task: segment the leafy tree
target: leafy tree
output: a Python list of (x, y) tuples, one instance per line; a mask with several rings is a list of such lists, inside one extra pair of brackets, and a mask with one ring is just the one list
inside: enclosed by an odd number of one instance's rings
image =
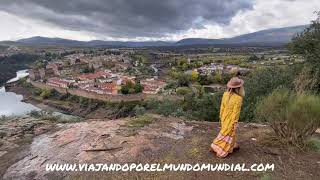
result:
[(254, 113), (257, 103), (260, 99), (269, 94), (274, 90), (278, 88), (282, 88), (293, 89), (293, 82), (296, 74), (299, 70), (300, 67), (296, 67), (292, 66), (291, 68), (282, 68), (274, 67), (257, 70), (257, 71), (250, 74), (244, 78), (245, 83), (244, 85), (245, 91), (245, 95), (241, 113), (240, 119), (244, 121), (250, 121), (254, 120)]
[(135, 93), (141, 93), (142, 92), (144, 87), (139, 83), (136, 83), (134, 87), (135, 91)]
[(320, 11), (318, 14), (318, 19), (314, 21), (312, 21), (312, 24), (308, 27), (301, 33), (297, 34), (292, 40), (292, 43), (289, 44), (289, 47), (292, 51), (294, 53), (303, 55), (306, 59), (308, 63), (315, 65), (319, 68), (320, 66)]
[[(292, 43), (289, 44), (289, 48), (293, 53), (302, 55), (305, 58), (306, 62), (307, 69), (304, 70), (309, 72), (308, 76), (313, 77), (319, 77), (320, 69), (320, 12), (318, 12), (318, 17), (316, 20), (312, 21), (312, 24), (301, 33), (297, 34), (292, 40)], [(313, 88), (311, 89), (307, 89), (305, 90), (310, 90), (316, 92), (316, 93), (320, 93), (320, 78), (316, 78), (314, 83)], [(302, 73), (301, 76), (305, 76), (305, 73)]]
[(121, 90), (120, 90), (122, 94), (128, 94), (129, 92), (129, 87), (125, 85), (123, 85), (122, 87), (121, 85)]

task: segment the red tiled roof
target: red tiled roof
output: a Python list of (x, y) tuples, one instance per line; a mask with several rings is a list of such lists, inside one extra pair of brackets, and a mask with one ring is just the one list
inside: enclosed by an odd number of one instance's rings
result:
[(142, 80), (141, 82), (140, 80), (140, 84), (144, 85), (153, 86), (164, 86), (166, 83), (164, 81), (156, 80), (149, 80), (151, 81), (146, 80)]
[(49, 78), (47, 82), (48, 83), (56, 84), (69, 85), (69, 82), (67, 82), (61, 79), (55, 77), (53, 78)]
[(106, 89), (111, 90), (116, 88), (116, 84), (112, 83), (107, 83), (101, 86), (103, 88), (101, 89)]
[(79, 79), (94, 79), (104, 76), (110, 76), (108, 75), (112, 76), (110, 74), (102, 71), (98, 71), (100, 72), (85, 74), (83, 74), (79, 76)]

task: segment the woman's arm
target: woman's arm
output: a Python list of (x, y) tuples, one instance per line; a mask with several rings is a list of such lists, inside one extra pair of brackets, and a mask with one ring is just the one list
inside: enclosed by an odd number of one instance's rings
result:
[(240, 97), (242, 98), (237, 99), (234, 105), (232, 112), (232, 117), (231, 115), (232, 121), (233, 124), (238, 122), (240, 115), (242, 103), (242, 99), (244, 98)]
[(225, 108), (225, 95), (224, 93), (221, 101), (220, 112), (220, 117), (219, 115), (220, 119), (221, 120), (223, 112), (224, 112)]

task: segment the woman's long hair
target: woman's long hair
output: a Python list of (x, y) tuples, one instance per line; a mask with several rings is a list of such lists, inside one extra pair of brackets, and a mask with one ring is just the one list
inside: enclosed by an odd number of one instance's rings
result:
[(234, 93), (242, 97), (246, 96), (245, 95), (245, 91), (243, 86), (236, 88), (228, 88), (227, 91), (231, 93)]

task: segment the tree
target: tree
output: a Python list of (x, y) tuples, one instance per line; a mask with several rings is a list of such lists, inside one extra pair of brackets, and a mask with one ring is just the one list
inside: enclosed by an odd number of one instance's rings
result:
[(123, 85), (122, 87), (121, 85), (121, 90), (120, 90), (122, 94), (128, 94), (129, 92), (129, 87), (127, 85)]
[(308, 27), (301, 33), (297, 34), (292, 40), (293, 41), (289, 45), (290, 50), (294, 53), (303, 55), (309, 63), (316, 64), (319, 69), (320, 61), (320, 11), (318, 14), (318, 19), (314, 21), (312, 21), (312, 24)]
[[(305, 59), (306, 61), (306, 65), (308, 69), (309, 73), (307, 76), (312, 77), (318, 77), (318, 75), (320, 71), (320, 12), (318, 12), (318, 17), (316, 20), (312, 21), (312, 24), (301, 33), (297, 34), (292, 40), (292, 43), (289, 44), (289, 48), (293, 53), (302, 55)], [(318, 93), (320, 93), (320, 78), (316, 78), (314, 83), (314, 88), (310, 89), (305, 89), (311, 91)], [(305, 76), (307, 75), (302, 73), (301, 76)], [(306, 85), (309, 86), (311, 85)]]
[(141, 93), (142, 92), (144, 88), (140, 83), (136, 83), (134, 87), (135, 91), (135, 93)]

